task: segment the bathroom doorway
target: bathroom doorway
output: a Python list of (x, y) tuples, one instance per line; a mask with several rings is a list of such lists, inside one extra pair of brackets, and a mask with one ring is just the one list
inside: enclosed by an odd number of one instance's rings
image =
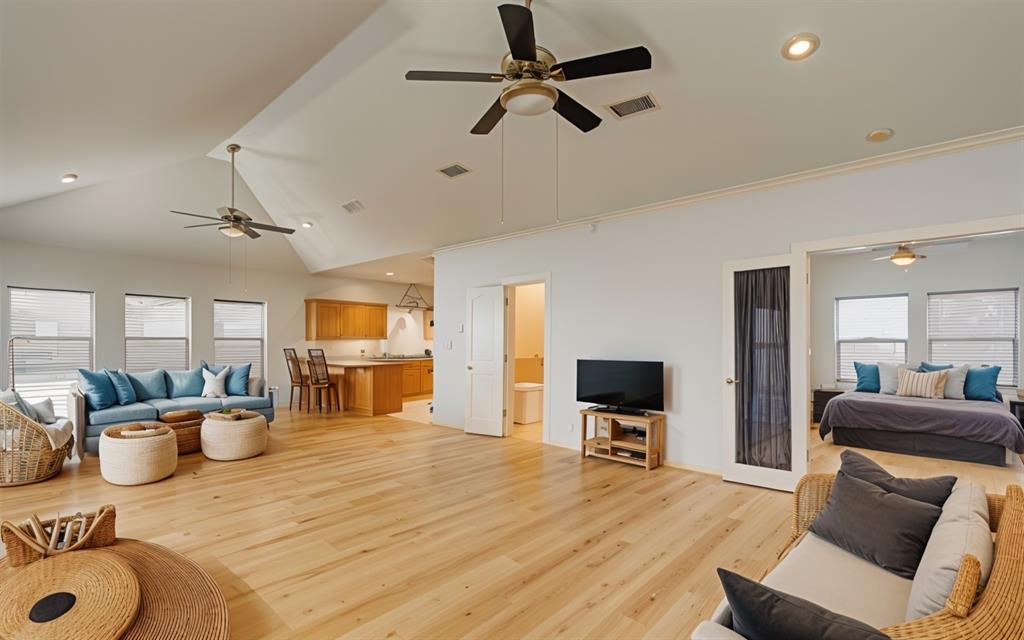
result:
[(538, 442), (544, 441), (545, 347), (545, 282), (505, 286), (508, 303), (508, 319), (507, 340), (508, 368), (507, 385), (510, 389), (507, 396), (506, 433), (514, 438)]

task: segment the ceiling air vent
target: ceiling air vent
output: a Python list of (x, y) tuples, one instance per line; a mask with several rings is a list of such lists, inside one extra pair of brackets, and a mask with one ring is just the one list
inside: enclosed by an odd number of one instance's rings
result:
[(651, 92), (643, 95), (613, 104), (607, 105), (607, 107), (617, 118), (622, 119), (650, 111), (657, 110), (660, 108)]
[(438, 169), (438, 172), (450, 178), (454, 178), (469, 173), (470, 169), (460, 164), (457, 163)]
[(358, 200), (352, 200), (341, 205), (348, 213), (352, 214), (360, 212), (366, 209), (365, 205)]

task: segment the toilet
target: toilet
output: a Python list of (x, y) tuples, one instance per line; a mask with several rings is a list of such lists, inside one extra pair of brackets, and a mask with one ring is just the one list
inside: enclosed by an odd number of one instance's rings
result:
[(524, 382), (519, 382), (514, 384), (514, 395), (513, 422), (519, 424), (527, 424), (542, 421), (544, 388), (542, 383)]

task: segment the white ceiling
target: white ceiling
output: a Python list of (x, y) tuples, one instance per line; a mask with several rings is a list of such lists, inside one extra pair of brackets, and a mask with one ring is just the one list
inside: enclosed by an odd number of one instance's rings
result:
[[(84, 2), (72, 0), (2, 0), (0, 8), (0, 207), (200, 156), (255, 115), (335, 45), (380, 4), (380, 0), (313, 1), (305, 0), (262, 0), (258, 2), (168, 2), (149, 0), (126, 2)], [(58, 178), (69, 171), (81, 175), (79, 183), (63, 186)]]

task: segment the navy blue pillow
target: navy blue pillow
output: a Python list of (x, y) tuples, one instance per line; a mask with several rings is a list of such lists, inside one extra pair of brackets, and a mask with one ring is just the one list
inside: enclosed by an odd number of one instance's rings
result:
[(854, 361), (854, 365), (857, 377), (857, 383), (855, 391), (874, 393), (880, 393), (880, 379), (879, 368), (877, 364), (867, 364)]
[(85, 369), (78, 369), (79, 381), (78, 385), (87, 402), (88, 408), (92, 411), (105, 409), (117, 403), (117, 394), (110, 379), (104, 370), (96, 372)]
[(989, 366), (987, 367), (970, 368), (967, 373), (964, 391), (965, 398), (969, 400), (979, 400), (1001, 402), (1001, 396), (997, 389), (997, 380), (1001, 370), (1001, 366)]
[(201, 361), (201, 366), (216, 375), (227, 366), (231, 367), (225, 386), (225, 390), (229, 396), (248, 396), (248, 384), (251, 368), (251, 363), (247, 363), (240, 365), (224, 365), (210, 364), (205, 361)]

